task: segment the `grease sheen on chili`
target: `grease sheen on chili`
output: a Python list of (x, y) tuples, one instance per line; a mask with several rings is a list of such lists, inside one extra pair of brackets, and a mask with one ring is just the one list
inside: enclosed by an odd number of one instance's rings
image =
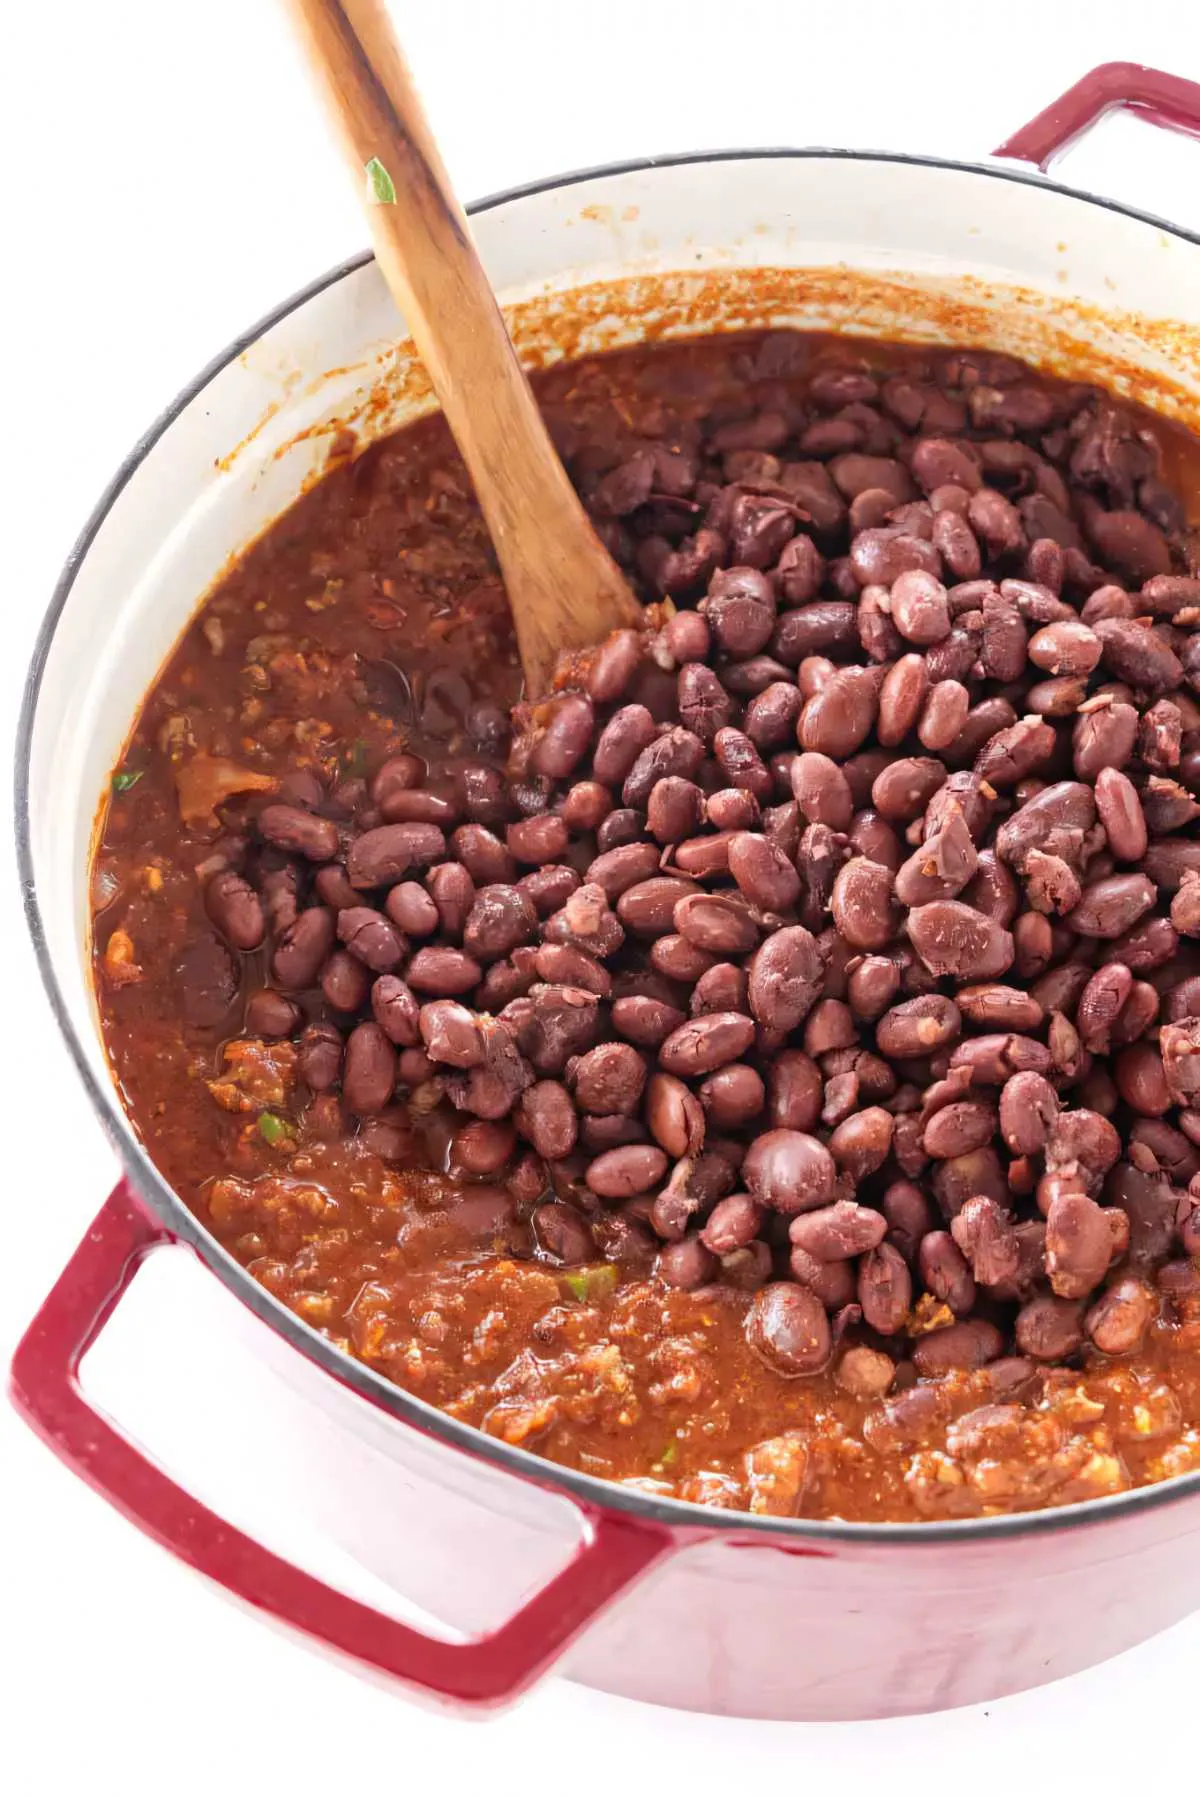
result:
[(105, 1040), (128, 1113), (164, 1175), (252, 1275), (316, 1329), (422, 1399), (551, 1460), (708, 1505), (878, 1521), (993, 1514), (1084, 1500), (1200, 1468), (1200, 593), (1199, 446), (1181, 430), (1089, 387), (1048, 380), (1004, 356), (776, 332), (690, 341), (593, 358), (537, 377), (539, 401), (597, 526), (648, 604), (645, 633), (619, 635), (561, 671), (557, 697), (524, 706), (503, 592), (465, 473), (438, 418), (363, 450), (342, 439), (323, 479), (264, 535), (206, 600), (144, 702), (102, 821), (92, 869), (95, 969)]

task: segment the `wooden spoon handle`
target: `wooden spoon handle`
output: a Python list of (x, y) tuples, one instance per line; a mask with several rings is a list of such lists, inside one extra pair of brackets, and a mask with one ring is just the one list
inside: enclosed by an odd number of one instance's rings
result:
[(641, 612), (618, 568), (595, 536), (551, 442), (513, 348), (381, 0), (288, 0), (345, 152), (363, 194), (377, 258), (408, 325), (471, 475), (489, 526), (512, 606), (528, 695), (546, 691), (559, 652), (588, 646), (616, 626), (637, 624)]

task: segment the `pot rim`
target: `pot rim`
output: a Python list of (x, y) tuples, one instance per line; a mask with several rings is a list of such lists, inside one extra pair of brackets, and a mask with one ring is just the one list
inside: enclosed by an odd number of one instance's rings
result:
[[(14, 821), (23, 906), (44, 988), (75, 1068), (127, 1178), (176, 1239), (186, 1242), (244, 1305), (320, 1369), (408, 1426), (564, 1497), (586, 1510), (609, 1509), (670, 1529), (721, 1536), (746, 1545), (797, 1540), (866, 1545), (965, 1545), (1096, 1525), (1200, 1497), (1200, 1471), (1063, 1508), (940, 1522), (872, 1523), (764, 1516), (701, 1507), (675, 1498), (656, 1496), (542, 1459), (534, 1453), (486, 1434), (404, 1390), (330, 1342), (269, 1293), (203, 1228), (136, 1139), (126, 1135), (114, 1094), (95, 1077), (66, 1006), (47, 941), (33, 873), (29, 781), (34, 726), (44, 670), (75, 578), (115, 502), (163, 435), (223, 370), (284, 318), (376, 259), (367, 249), (336, 265), (275, 306), (223, 348), (171, 401), (130, 450), (92, 510), (68, 555), (39, 629), (24, 686), (15, 748)], [(905, 153), (815, 146), (802, 148), (776, 147), (679, 152), (620, 160), (541, 178), (491, 194), (464, 207), (474, 217), (521, 199), (598, 179), (667, 168), (744, 161), (855, 161), (943, 170), (1039, 188), (1144, 223), (1200, 249), (1200, 235), (1147, 211), (1007, 165)]]

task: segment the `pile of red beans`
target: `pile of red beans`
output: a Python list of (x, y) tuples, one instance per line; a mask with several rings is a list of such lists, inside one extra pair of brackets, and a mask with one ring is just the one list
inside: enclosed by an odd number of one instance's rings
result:
[[(319, 780), (302, 771), (256, 813), (260, 861), (210, 878), (204, 901), (219, 936), (243, 953), (267, 944), (270, 984), (248, 1000), (246, 1033), (298, 1042), (298, 1073), (313, 1094), (339, 1091), (367, 1141), (386, 1155), (389, 1106), (408, 1095), (465, 1113), (456, 1151), (465, 1171), (506, 1180), (532, 1202), (538, 1252), (551, 1263), (627, 1262), (687, 1290), (722, 1281), (753, 1293), (747, 1338), (778, 1372), (817, 1372), (852, 1329), (862, 1395), (888, 1388), (897, 1351), (926, 1376), (1018, 1356), (1059, 1363), (1089, 1341), (1106, 1354), (1134, 1351), (1159, 1306), (1154, 1271), (1200, 1249), (1200, 959), (1182, 938), (1200, 937), (1200, 571), (1195, 543), (1137, 415), (1090, 389), (1045, 384), (1002, 356), (948, 357), (935, 384), (829, 367), (812, 378), (803, 416), (766, 404), (676, 442), (648, 441), (617, 462), (576, 457), (572, 471), (605, 538), (652, 599), (644, 632), (619, 632), (563, 675), (560, 692), (514, 717), (477, 705), (470, 730), (493, 754), (443, 777), (407, 752), (379, 766), (353, 819), (332, 814)], [(228, 975), (212, 964), (188, 975), (198, 1001)], [(299, 996), (317, 988), (332, 1020), (305, 1022)]]

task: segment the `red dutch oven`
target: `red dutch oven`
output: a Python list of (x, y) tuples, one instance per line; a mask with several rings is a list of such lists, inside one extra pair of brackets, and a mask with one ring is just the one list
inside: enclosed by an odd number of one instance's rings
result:
[[(259, 436), (249, 483), (221, 457), (262, 410), (258, 348), (342, 370), (396, 333), (372, 263), (364, 257), (294, 299), (221, 357), (140, 444), (91, 519), (66, 569), (39, 640), (22, 721), (17, 783), (19, 849), (31, 928), (52, 1005), (126, 1170), (20, 1344), (11, 1369), (13, 1399), (32, 1427), (76, 1473), (157, 1541), (230, 1592), (363, 1668), (464, 1709), (508, 1704), (553, 1667), (595, 1687), (671, 1706), (743, 1716), (837, 1720), (925, 1711), (997, 1697), (1063, 1675), (1123, 1650), (1200, 1606), (1200, 1473), (1068, 1510), (922, 1526), (869, 1526), (710, 1512), (554, 1467), (433, 1410), (308, 1330), (221, 1251), (157, 1174), (122, 1115), (89, 1010), (83, 897), (94, 803), (140, 696), (199, 594), (228, 554), (287, 504), (302, 480), (290, 445)], [(902, 316), (862, 305), (850, 315), (871, 334), (940, 337), (954, 269), (971, 288), (973, 340), (1034, 355), (1050, 309), (1028, 295), (1064, 290), (1055, 259), (1070, 241), (1071, 328), (1046, 359), (1100, 375), (1120, 366), (1179, 383), (1179, 413), (1200, 420), (1200, 241), (1179, 229), (997, 162), (974, 166), (831, 150), (681, 157), (565, 177), (473, 208), (480, 249), (502, 296), (516, 303), (556, 274), (565, 309), (595, 270), (573, 268), (586, 227), (601, 230), (612, 274), (612, 221), (635, 207), (660, 264), (764, 265), (803, 270), (806, 301), (786, 321), (835, 324), (847, 317), (813, 310), (822, 285), (800, 259), (814, 243), (840, 272), (911, 269)], [(335, 1590), (227, 1523), (189, 1494), (84, 1398), (77, 1369), (148, 1254), (168, 1243), (188, 1247), (244, 1302), (258, 1343), (337, 1427), (348, 1514), (361, 1518), (360, 1556), (462, 1639), (437, 1638)], [(1126, 63), (1097, 68), (997, 152), (1040, 168), (1108, 109), (1125, 106), (1158, 124), (1200, 134), (1200, 86)], [(182, 602), (159, 629), (155, 571), (163, 557)], [(1121, 314), (1094, 305), (1113, 268), (1129, 304)], [(502, 1625), (480, 1633), (500, 1582), (514, 1607)], [(204, 492), (193, 530), (175, 515), (190, 485)], [(373, 1504), (360, 1499), (381, 1466), (387, 1473)], [(996, 273), (1020, 277), (1020, 302)]]

